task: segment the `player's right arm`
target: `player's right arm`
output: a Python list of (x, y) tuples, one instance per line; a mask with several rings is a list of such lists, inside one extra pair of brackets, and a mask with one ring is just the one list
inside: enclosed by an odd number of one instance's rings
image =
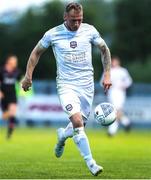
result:
[(24, 77), (22, 81), (22, 88), (25, 90), (23, 91), (28, 91), (32, 84), (32, 78), (33, 72), (38, 62), (41, 55), (45, 52), (46, 48), (43, 47), (39, 41), (38, 43), (35, 47), (31, 53), (27, 63), (26, 72)]

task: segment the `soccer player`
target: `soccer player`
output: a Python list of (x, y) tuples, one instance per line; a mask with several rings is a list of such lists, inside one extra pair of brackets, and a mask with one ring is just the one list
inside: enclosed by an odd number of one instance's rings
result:
[(132, 79), (127, 69), (123, 68), (121, 65), (120, 58), (116, 56), (115, 56), (113, 57), (112, 58), (112, 62), (111, 75), (111, 79), (112, 85), (108, 93), (108, 100), (114, 105), (117, 110), (117, 119), (113, 124), (109, 126), (108, 131), (108, 135), (112, 136), (115, 135), (118, 130), (119, 126), (119, 123), (121, 123), (125, 129), (126, 131), (130, 130), (131, 124), (130, 120), (129, 119), (124, 113), (124, 105), (126, 98), (126, 89), (130, 87), (132, 83)]
[(21, 76), (19, 69), (17, 68), (18, 60), (17, 56), (15, 55), (9, 55), (6, 59), (4, 66), (1, 68), (0, 69), (0, 92), (1, 102), (2, 114), (2, 118), (8, 120), (8, 125), (7, 138), (10, 138), (12, 135), (15, 125), (16, 119), (17, 101), (15, 85), (16, 81), (18, 81), (20, 78), (20, 74)]
[(82, 23), (83, 19), (83, 9), (81, 4), (75, 3), (70, 3), (65, 7), (64, 18), (64, 23), (47, 31), (42, 38), (35, 47), (32, 52), (29, 58), (27, 65), (26, 73), (24, 78), (22, 82), (22, 87), (26, 92), (32, 84), (32, 77), (33, 71), (42, 53), (51, 45), (57, 62), (57, 76), (56, 80), (58, 93), (61, 104), (64, 110), (69, 116), (70, 122), (66, 128), (61, 128), (57, 130), (58, 136), (58, 141), (55, 148), (55, 154), (57, 158), (61, 157), (63, 153), (66, 140), (70, 137), (72, 137), (74, 141), (86, 163), (90, 172), (94, 175), (98, 175), (104, 168), (98, 165), (97, 165), (94, 159), (93, 159), (87, 136), (84, 130), (84, 127), (87, 122), (90, 112), (91, 105), (93, 100), (94, 88), (93, 76), (92, 57), (91, 53), (92, 49), (92, 44), (98, 47), (102, 55), (102, 61), (104, 69), (104, 75), (103, 84), (105, 93), (109, 89), (111, 85), (110, 78), (110, 67), (111, 63), (110, 52), (104, 40), (100, 36), (97, 30), (91, 25), (84, 23)]

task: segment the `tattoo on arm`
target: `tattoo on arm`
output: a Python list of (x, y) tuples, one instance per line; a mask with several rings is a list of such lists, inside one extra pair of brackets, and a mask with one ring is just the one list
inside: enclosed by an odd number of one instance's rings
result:
[(102, 58), (102, 62), (104, 70), (105, 71), (110, 71), (111, 63), (111, 58), (110, 51), (106, 44), (104, 44), (101, 46), (100, 47)]
[(35, 68), (38, 62), (41, 55), (46, 49), (39, 43), (38, 43), (33, 50), (29, 58), (27, 65), (26, 72), (26, 76), (28, 79), (32, 79), (32, 75)]

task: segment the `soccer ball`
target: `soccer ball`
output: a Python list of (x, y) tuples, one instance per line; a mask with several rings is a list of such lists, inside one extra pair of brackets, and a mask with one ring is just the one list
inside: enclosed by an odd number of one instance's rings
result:
[(105, 102), (103, 103), (102, 103), (96, 106), (94, 116), (95, 114), (95, 120), (100, 124), (103, 126), (107, 126), (112, 124), (116, 119), (116, 113), (117, 113), (115, 108), (111, 103)]

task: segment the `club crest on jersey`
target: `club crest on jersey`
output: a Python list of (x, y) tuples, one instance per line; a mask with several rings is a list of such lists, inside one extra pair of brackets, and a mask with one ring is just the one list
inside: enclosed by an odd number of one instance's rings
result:
[(77, 42), (75, 41), (71, 41), (70, 43), (70, 47), (74, 49), (75, 48), (77, 47)]
[(69, 104), (65, 107), (67, 111), (71, 111), (73, 108), (74, 107), (70, 104)]

